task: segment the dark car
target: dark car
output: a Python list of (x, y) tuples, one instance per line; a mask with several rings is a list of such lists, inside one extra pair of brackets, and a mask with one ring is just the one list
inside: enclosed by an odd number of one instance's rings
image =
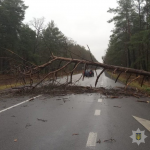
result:
[(93, 70), (87, 70), (84, 72), (84, 76), (87, 77), (94, 77), (94, 73)]

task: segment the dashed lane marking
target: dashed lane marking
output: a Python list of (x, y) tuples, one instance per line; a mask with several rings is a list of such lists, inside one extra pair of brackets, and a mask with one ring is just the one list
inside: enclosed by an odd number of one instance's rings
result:
[(40, 97), (42, 95), (38, 95), (38, 96), (32, 98), (17, 104), (8, 108), (1, 110), (0, 113), (4, 112), (8, 110), (16, 107), (30, 101), (33, 99)]
[(98, 102), (102, 102), (102, 99), (98, 99)]
[(133, 117), (140, 123), (149, 131), (150, 131), (150, 121), (145, 119), (134, 116)]
[(95, 114), (93, 115), (98, 116), (99, 116), (101, 112), (101, 110), (95, 110)]
[(98, 133), (90, 132), (88, 138), (87, 142), (86, 147), (89, 147), (96, 146), (97, 134)]

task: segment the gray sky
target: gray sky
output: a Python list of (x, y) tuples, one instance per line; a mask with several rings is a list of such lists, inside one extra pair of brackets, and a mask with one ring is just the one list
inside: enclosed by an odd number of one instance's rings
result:
[(96, 58), (98, 61), (103, 62), (102, 61), (101, 57), (104, 56), (106, 50), (108, 45), (109, 39), (111, 32), (110, 32), (113, 28), (113, 24), (110, 24), (106, 22), (114, 15), (107, 13), (108, 8), (110, 7), (115, 8), (117, 5), (117, 0), (102, 0), (104, 1), (98, 0), (24, 0), (25, 4), (30, 7), (26, 10), (25, 23), (27, 23), (34, 18), (40, 18), (44, 17), (45, 19), (45, 24), (53, 20), (62, 33), (66, 36), (73, 39), (76, 43), (81, 45), (87, 48), (86, 44), (88, 44), (93, 54)]

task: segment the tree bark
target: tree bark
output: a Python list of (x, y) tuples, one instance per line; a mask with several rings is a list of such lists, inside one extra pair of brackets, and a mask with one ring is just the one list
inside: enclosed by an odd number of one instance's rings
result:
[(146, 76), (150, 76), (150, 72), (145, 71), (141, 70), (134, 69), (130, 68), (117, 66), (104, 64), (102, 63), (89, 61), (77, 59), (68, 58), (60, 57), (53, 56), (54, 58), (54, 60), (52, 60), (49, 62), (40, 66), (33, 68), (33, 70), (41, 69), (49, 65), (49, 63), (50, 65), (52, 61), (60, 60), (61, 61), (75, 63), (79, 63), (80, 61), (80, 64), (86, 64), (87, 66), (90, 65), (104, 68), (106, 70), (114, 70), (128, 73), (141, 75)]

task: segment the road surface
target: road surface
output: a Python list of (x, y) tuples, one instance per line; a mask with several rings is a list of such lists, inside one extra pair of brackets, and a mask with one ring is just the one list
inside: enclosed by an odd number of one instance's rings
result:
[[(107, 98), (103, 95), (97, 94), (81, 94), (77, 95), (75, 94), (63, 96), (51, 97), (51, 95), (40, 95), (30, 102), (29, 100), (33, 95), (7, 98), (0, 98), (0, 150), (88, 150), (92, 149), (97, 150), (150, 150), (150, 125), (148, 120), (150, 120), (150, 104), (142, 103), (138, 103), (136, 98), (130, 97), (131, 98), (111, 99)], [(145, 131), (146, 138), (145, 139), (145, 143), (141, 143), (138, 147), (137, 143), (132, 143), (132, 131), (136, 131), (139, 127), (140, 131)], [(114, 81), (103, 75), (102, 75), (98, 83), (98, 86), (110, 87), (123, 86), (123, 85), (119, 83), (115, 84)], [(96, 76), (93, 78), (85, 78), (85, 80), (78, 83), (79, 85), (94, 86)], [(73, 80), (77, 79), (80, 75), (75, 75)], [(147, 121), (139, 119), (140, 118), (146, 119)], [(133, 116), (139, 117), (135, 119)], [(140, 100), (146, 100), (145, 98)], [(107, 141), (109, 139), (113, 140)]]

